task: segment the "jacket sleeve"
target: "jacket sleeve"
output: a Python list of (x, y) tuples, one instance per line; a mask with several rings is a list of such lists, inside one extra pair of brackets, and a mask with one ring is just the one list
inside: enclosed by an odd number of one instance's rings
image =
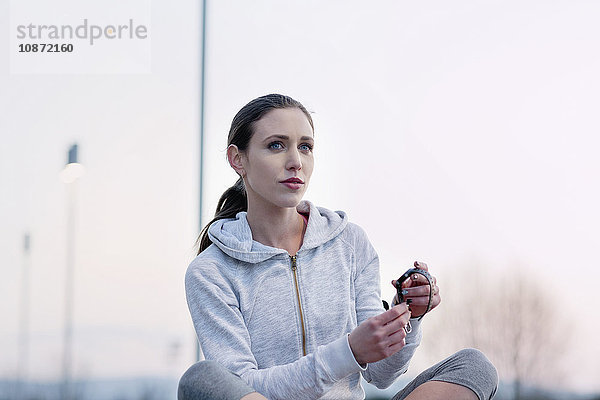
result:
[[(379, 264), (378, 256), (362, 228), (355, 226), (357, 230), (357, 235), (355, 247), (356, 265), (355, 288), (356, 295), (355, 302), (358, 325), (369, 318), (384, 312), (381, 299)], [(381, 389), (389, 387), (399, 376), (407, 371), (411, 359), (422, 338), (422, 330), (419, 322), (416, 318), (412, 318), (411, 323), (413, 330), (406, 336), (406, 344), (400, 351), (389, 357), (374, 363), (370, 363), (362, 374), (366, 381)]]
[(312, 353), (288, 364), (259, 369), (251, 350), (250, 337), (240, 310), (238, 301), (230, 283), (226, 280), (215, 265), (202, 265), (197, 258), (187, 270), (185, 282), (187, 300), (197, 335), (206, 359), (215, 360), (236, 374), (257, 391), (272, 400), (281, 399), (317, 399), (328, 391), (334, 383), (350, 374), (363, 370), (356, 362), (348, 343), (347, 335), (326, 345), (320, 346)]

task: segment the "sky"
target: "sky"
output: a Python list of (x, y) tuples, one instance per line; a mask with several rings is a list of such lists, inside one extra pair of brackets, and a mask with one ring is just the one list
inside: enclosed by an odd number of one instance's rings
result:
[[(600, 65), (600, 4), (593, 1), (486, 1), (371, 2), (247, 1), (208, 1), (207, 24), (203, 221), (210, 218), (220, 194), (237, 179), (225, 160), (226, 136), (234, 113), (252, 98), (271, 92), (286, 93), (301, 101), (313, 114), (315, 125), (315, 169), (306, 198), (317, 204), (344, 212), (365, 229), (380, 256), (383, 297), (394, 294), (388, 283), (416, 260), (426, 261), (440, 281), (467, 264), (475, 264), (489, 277), (518, 265), (523, 267), (523, 278), (544, 285), (559, 317), (566, 317), (570, 324), (558, 326), (577, 338), (568, 348), (573, 368), (564, 385), (577, 390), (600, 390), (600, 347), (595, 337), (600, 324), (594, 281), (599, 277), (600, 218), (598, 176)], [(180, 1), (176, 7), (166, 1), (78, 2), (57, 1), (45, 9), (40, 0), (1, 3), (0, 126), (0, 267), (4, 278), (0, 282), (0, 377), (15, 376), (17, 369), (20, 295), (24, 265), (30, 268), (30, 356), (27, 375), (35, 379), (60, 378), (65, 291), (67, 190), (59, 178), (70, 144), (77, 142), (86, 172), (76, 186), (74, 339), (75, 371), (81, 377), (131, 376), (145, 374), (181, 374), (193, 360), (195, 338), (185, 301), (183, 275), (194, 254), (194, 242), (198, 232), (201, 10), (196, 1)], [(83, 54), (17, 54), (14, 23), (71, 23), (106, 23), (131, 19), (148, 26), (147, 40), (100, 41)], [(31, 255), (23, 257), (22, 243), (24, 232), (31, 235)]]

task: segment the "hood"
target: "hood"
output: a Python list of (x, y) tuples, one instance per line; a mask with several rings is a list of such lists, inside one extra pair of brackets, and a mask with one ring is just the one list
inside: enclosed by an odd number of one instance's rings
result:
[[(252, 239), (251, 231), (246, 218), (246, 212), (238, 212), (235, 218), (223, 219), (214, 222), (209, 228), (208, 233), (210, 240), (226, 254), (241, 261), (252, 263), (258, 263), (280, 254), (288, 254), (285, 250), (264, 245)], [(308, 224), (306, 229), (302, 246), (298, 252), (302, 252), (319, 246), (334, 238), (342, 232), (348, 223), (346, 214), (341, 211), (332, 211), (321, 207), (317, 207), (309, 201), (303, 200), (297, 207), (298, 212), (309, 213)]]

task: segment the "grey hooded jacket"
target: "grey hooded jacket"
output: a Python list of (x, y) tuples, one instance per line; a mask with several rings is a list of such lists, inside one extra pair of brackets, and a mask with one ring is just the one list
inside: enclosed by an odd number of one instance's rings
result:
[(318, 207), (307, 201), (302, 201), (297, 208), (301, 212), (310, 214), (302, 246), (293, 258), (285, 250), (267, 246), (253, 240), (245, 212), (238, 213), (235, 218), (220, 220), (210, 225), (209, 236), (213, 244), (195, 258), (188, 268), (185, 282), (188, 305), (205, 359), (213, 359), (240, 376), (257, 391), (270, 399), (364, 399), (364, 392), (360, 382), (360, 373), (370, 382), (381, 388), (387, 387), (408, 368), (408, 364), (422, 337), (420, 325), (416, 319), (411, 320), (413, 328), (402, 350), (381, 361), (361, 366), (356, 362), (348, 342), (348, 334), (363, 321), (384, 311), (381, 300), (378, 257), (363, 229), (347, 220), (345, 213)]

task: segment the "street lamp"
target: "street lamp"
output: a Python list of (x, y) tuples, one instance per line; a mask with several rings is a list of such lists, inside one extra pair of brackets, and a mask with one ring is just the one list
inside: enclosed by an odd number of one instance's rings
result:
[(76, 187), (77, 181), (85, 172), (84, 167), (78, 163), (78, 145), (73, 143), (68, 152), (68, 159), (65, 168), (61, 171), (60, 176), (61, 180), (66, 184), (68, 201), (67, 208), (67, 242), (66, 273), (65, 296), (65, 314), (63, 344), (63, 353), (62, 368), (63, 378), (61, 399), (66, 400), (73, 400), (72, 379), (72, 348), (73, 326), (73, 309), (74, 277), (75, 255), (75, 221)]
[(29, 348), (29, 325), (30, 309), (29, 302), (31, 258), (30, 257), (30, 233), (24, 234), (23, 251), (23, 263), (21, 283), (21, 297), (20, 310), (19, 333), (19, 351), (18, 368), (17, 391), (17, 399), (20, 400), (28, 398), (27, 390), (28, 380)]
[[(203, 212), (203, 186), (204, 164), (204, 145), (205, 107), (205, 91), (206, 54), (206, 50), (207, 0), (202, 0), (202, 28), (201, 39), (202, 43), (201, 48), (201, 68), (200, 91), (200, 121), (199, 172), (199, 226), (199, 232), (201, 232), (203, 228), (203, 220), (202, 216)], [(196, 343), (195, 355), (196, 361), (200, 361), (203, 356), (201, 348), (197, 338)]]
[(78, 163), (78, 144), (73, 144), (70, 148), (68, 152), (68, 160), (66, 165), (64, 169), (60, 172), (60, 177), (63, 182), (67, 184), (75, 183), (77, 179), (84, 175), (85, 170), (82, 164)]

